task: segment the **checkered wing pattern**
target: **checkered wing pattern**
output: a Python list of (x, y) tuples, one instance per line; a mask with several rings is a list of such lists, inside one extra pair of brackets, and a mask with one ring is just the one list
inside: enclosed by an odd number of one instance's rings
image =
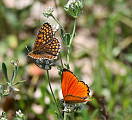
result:
[(37, 35), (37, 38), (34, 45), (33, 50), (34, 51), (38, 50), (42, 47), (40, 46), (43, 46), (47, 44), (53, 40), (53, 31), (51, 25), (48, 23), (44, 23), (42, 27), (40, 29)]
[(60, 41), (59, 43), (58, 39), (54, 38), (53, 39), (52, 41), (45, 45), (46, 53), (51, 54), (49, 55), (57, 56), (60, 50), (61, 46), (60, 45)]
[(51, 25), (47, 23), (44, 23), (40, 30), (39, 30), (36, 41), (35, 42), (33, 49), (28, 55), (29, 56), (35, 59), (56, 59), (58, 54), (59, 54), (61, 46), (60, 41), (59, 43), (58, 39), (55, 38), (53, 32)]

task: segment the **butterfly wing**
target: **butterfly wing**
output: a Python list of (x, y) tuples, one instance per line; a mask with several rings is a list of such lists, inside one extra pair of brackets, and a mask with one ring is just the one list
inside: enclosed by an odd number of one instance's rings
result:
[(38, 54), (40, 53), (36, 51), (37, 53), (37, 54), (33, 52), (35, 51), (32, 51), (28, 53), (28, 56), (34, 59), (49, 59), (50, 60), (58, 58), (56, 57), (58, 56), (54, 56), (46, 53)]
[(53, 38), (53, 40), (45, 45), (43, 46), (42, 47), (40, 51), (44, 51), (44, 52), (54, 56), (57, 56), (59, 54), (61, 47), (61, 45), (59, 41), (57, 40), (59, 39)]
[(35, 59), (56, 59), (58, 54), (59, 54), (61, 46), (60, 42), (54, 37), (52, 28), (50, 24), (46, 23), (44, 23), (40, 30), (39, 30), (36, 41), (35, 42), (33, 49), (28, 55), (29, 56)]
[(89, 101), (91, 100), (86, 100), (86, 98), (82, 98), (78, 96), (68, 95), (66, 97), (65, 95), (64, 101), (68, 103), (79, 103)]
[(48, 43), (52, 41), (53, 39), (53, 31), (51, 25), (48, 23), (44, 23), (42, 27), (40, 29), (37, 35), (37, 36), (33, 49), (33, 51), (39, 50), (41, 46), (43, 46)]
[(65, 102), (75, 102), (80, 103), (78, 102), (83, 102), (87, 101), (86, 98), (89, 97), (89, 88), (83, 81), (79, 81), (75, 75), (70, 71), (66, 69), (64, 69), (62, 75), (62, 85), (61, 83), (62, 88), (62, 92), (64, 99)]

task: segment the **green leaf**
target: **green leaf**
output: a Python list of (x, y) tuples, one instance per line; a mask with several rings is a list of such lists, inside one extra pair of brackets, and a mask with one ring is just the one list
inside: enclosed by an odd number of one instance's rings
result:
[(18, 66), (14, 65), (14, 69), (12, 75), (11, 81), (14, 82), (15, 79), (17, 75), (18, 70)]
[(6, 79), (7, 82), (9, 82), (8, 76), (7, 73), (7, 68), (5, 63), (2, 63), (2, 70)]

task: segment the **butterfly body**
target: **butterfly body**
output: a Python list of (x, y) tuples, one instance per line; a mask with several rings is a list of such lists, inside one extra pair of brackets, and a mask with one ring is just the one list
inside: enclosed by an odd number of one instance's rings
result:
[(62, 76), (62, 82), (61, 84), (62, 88), (62, 92), (64, 100), (66, 103), (80, 103), (88, 101), (91, 101), (89, 100), (88, 100), (90, 91), (88, 85), (83, 82), (84, 81), (79, 81), (75, 75), (70, 71), (66, 69), (63, 69)]

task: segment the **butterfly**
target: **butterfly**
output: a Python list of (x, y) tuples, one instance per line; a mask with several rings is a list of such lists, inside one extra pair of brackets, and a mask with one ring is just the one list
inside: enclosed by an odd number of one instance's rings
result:
[(90, 101), (90, 100), (86, 99), (90, 97), (89, 95), (90, 91), (88, 85), (83, 82), (84, 81), (79, 81), (77, 77), (70, 71), (66, 69), (63, 69), (62, 74), (62, 79), (61, 84), (63, 97), (65, 102), (68, 103), (80, 103), (88, 101)]
[(42, 27), (40, 29), (37, 35), (37, 37), (33, 47), (32, 51), (28, 53), (28, 56), (34, 59), (40, 60), (42, 59), (46, 59), (51, 60), (56, 59), (60, 51), (61, 47), (61, 45), (57, 38), (55, 38), (51, 25), (48, 23), (44, 23)]

